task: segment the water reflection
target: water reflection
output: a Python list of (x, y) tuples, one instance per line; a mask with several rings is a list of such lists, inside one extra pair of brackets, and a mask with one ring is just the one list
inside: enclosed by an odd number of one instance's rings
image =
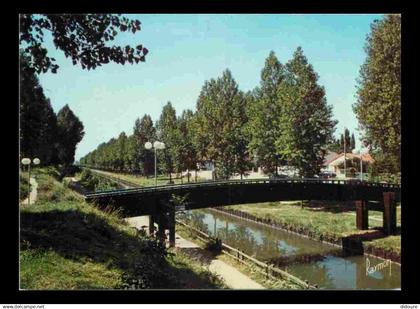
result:
[[(390, 266), (372, 273), (366, 272), (366, 257), (362, 256), (348, 257), (340, 257), (337, 247), (322, 243), (280, 230), (276, 230), (259, 224), (240, 219), (210, 209), (206, 210), (187, 211), (186, 216), (195, 227), (213, 236), (220, 238), (229, 245), (239, 249), (260, 260), (275, 264), (300, 278), (327, 289), (383, 289), (400, 288), (400, 266), (394, 263)], [(384, 261), (379, 259), (369, 257), (370, 263), (373, 266)]]

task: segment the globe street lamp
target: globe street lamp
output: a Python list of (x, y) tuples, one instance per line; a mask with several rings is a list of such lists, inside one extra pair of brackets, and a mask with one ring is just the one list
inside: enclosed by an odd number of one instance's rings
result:
[[(30, 205), (30, 168), (31, 160), (28, 158), (23, 158), (21, 161), (22, 164), (24, 165), (28, 165), (28, 205)], [(40, 159), (38, 158), (34, 158), (32, 162), (33, 162), (34, 165), (39, 165), (40, 163)]]
[(164, 143), (159, 141), (155, 141), (153, 144), (153, 146), (151, 142), (146, 142), (144, 146), (145, 146), (145, 148), (149, 150), (153, 148), (154, 150), (155, 172), (155, 186), (157, 186), (157, 161), (156, 150), (159, 149), (165, 149), (165, 145)]

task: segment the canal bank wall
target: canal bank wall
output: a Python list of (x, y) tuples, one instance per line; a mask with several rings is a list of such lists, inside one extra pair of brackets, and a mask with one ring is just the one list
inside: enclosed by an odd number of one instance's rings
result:
[(338, 240), (324, 235), (318, 235), (306, 228), (287, 224), (282, 224), (268, 218), (261, 218), (246, 212), (234, 209), (227, 209), (223, 207), (216, 207), (208, 209), (211, 211), (218, 212), (244, 220), (249, 221), (275, 229), (298, 235), (302, 237), (317, 241), (340, 248), (343, 252), (344, 255), (361, 255), (370, 256), (384, 260), (390, 260), (400, 265), (401, 261), (401, 257), (399, 255), (395, 255), (380, 249), (367, 247), (363, 245), (363, 236), (357, 234), (344, 237)]

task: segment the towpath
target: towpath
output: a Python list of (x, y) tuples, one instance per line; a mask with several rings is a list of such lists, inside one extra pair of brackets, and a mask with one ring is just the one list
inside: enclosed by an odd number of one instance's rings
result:
[[(186, 252), (194, 252), (194, 257), (203, 260), (207, 260), (206, 263), (209, 270), (218, 275), (223, 279), (226, 285), (233, 289), (263, 289), (265, 288), (233, 267), (222, 261), (216, 258), (212, 258), (208, 259), (208, 255), (205, 250), (200, 248), (197, 244), (183, 238), (177, 234), (176, 235), (175, 247)], [(148, 232), (148, 216), (137, 217), (127, 218), (126, 220), (130, 225), (139, 229), (145, 228)]]

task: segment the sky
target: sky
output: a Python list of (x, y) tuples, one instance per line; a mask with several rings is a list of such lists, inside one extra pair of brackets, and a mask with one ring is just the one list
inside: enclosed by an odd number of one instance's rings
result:
[(67, 103), (85, 126), (85, 136), (76, 149), (76, 160), (94, 150), (99, 144), (119, 135), (123, 130), (128, 135), (132, 134), (135, 120), (148, 113), (156, 122), (164, 105), (170, 100), (179, 116), (184, 108), (195, 110), (196, 100), (205, 81), (220, 76), (225, 69), (230, 69), (241, 90), (248, 91), (259, 85), (261, 71), (270, 51), (274, 51), (281, 63), (289, 61), (297, 47), (301, 46), (306, 56), (319, 76), (318, 83), (325, 87), (327, 102), (333, 106), (333, 116), (338, 122), (335, 135), (341, 134), (346, 126), (356, 136), (356, 146), (360, 145), (358, 123), (351, 106), (356, 100), (356, 82), (360, 67), (366, 59), (364, 48), (366, 36), (370, 30), (370, 24), (376, 19), (380, 19), (383, 15), (337, 15), (247, 14), (225, 14), (221, 15), (203, 14), (147, 14), (126, 16), (141, 20), (142, 30), (136, 33), (120, 33), (114, 41), (115, 44), (136, 46), (141, 44), (149, 50), (145, 63), (121, 65), (110, 63), (89, 71), (73, 65), (70, 59), (56, 49), (47, 33), (45, 40), (49, 55), (57, 60), (60, 67), (57, 74), (47, 73), (38, 76), (46, 96), (50, 98), (53, 109), (56, 113)]

